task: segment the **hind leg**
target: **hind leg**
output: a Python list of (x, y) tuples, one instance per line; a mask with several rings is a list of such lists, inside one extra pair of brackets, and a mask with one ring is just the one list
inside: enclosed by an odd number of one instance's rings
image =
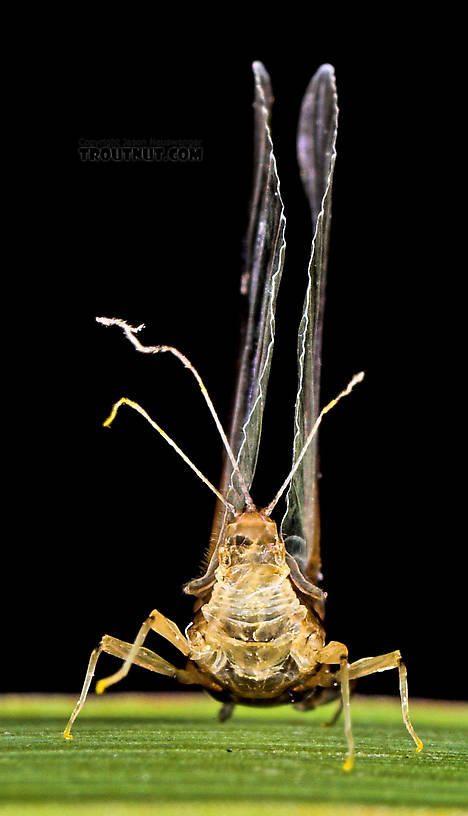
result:
[(231, 703), (227, 702), (229, 703), (224, 703), (219, 711), (217, 716), (218, 722), (225, 722), (230, 719), (233, 713), (235, 707), (235, 703)]
[(309, 692), (297, 703), (293, 703), (293, 707), (297, 710), (302, 711), (306, 711), (313, 710), (319, 706), (324, 705), (337, 699), (340, 695), (339, 689), (331, 687), (325, 688), (316, 687)]
[[(336, 710), (330, 719), (321, 723), (322, 727), (330, 727), (335, 725), (338, 720), (343, 709), (343, 705), (341, 697), (341, 693), (340, 688), (328, 687), (326, 688), (315, 688), (298, 703), (294, 704), (295, 709), (301, 711), (313, 710), (318, 707), (334, 701), (338, 698), (340, 699)], [(350, 681), (350, 697), (354, 692), (356, 681)]]

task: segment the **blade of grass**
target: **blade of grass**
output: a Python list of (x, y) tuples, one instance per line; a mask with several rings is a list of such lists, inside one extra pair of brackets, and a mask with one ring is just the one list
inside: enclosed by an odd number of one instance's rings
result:
[(0, 798), (7, 816), (63, 813), (72, 816), (89, 816), (94, 813), (133, 816), (184, 814), (243, 816), (255, 814), (311, 816), (345, 813), (384, 816), (388, 813), (452, 813), (468, 811), (468, 705), (412, 701), (411, 711), (415, 726), (426, 744), (422, 754), (416, 755), (402, 723), (398, 701), (354, 697), (352, 709), (357, 755), (355, 772), (344, 775), (340, 766), (346, 748), (341, 722), (333, 729), (321, 729), (320, 723), (328, 709), (304, 715), (287, 707), (267, 710), (238, 708), (230, 723), (216, 723), (217, 705), (199, 694), (130, 696), (115, 694), (103, 699), (91, 698), (76, 726), (74, 742), (66, 744), (60, 735), (75, 700), (61, 697), (4, 697), (0, 702)]

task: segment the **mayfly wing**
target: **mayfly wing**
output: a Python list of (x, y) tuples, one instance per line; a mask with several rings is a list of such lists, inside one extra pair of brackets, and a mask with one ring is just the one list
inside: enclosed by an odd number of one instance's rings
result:
[[(319, 394), (322, 332), (331, 205), (332, 181), (336, 154), (335, 150), (338, 111), (334, 72), (331, 65), (322, 65), (311, 80), (303, 100), (299, 122), (297, 144), (299, 168), (311, 209), (313, 232), (311, 256), (308, 271), (308, 284), (298, 336), (298, 388), (295, 407), (293, 465), (319, 413)], [(318, 470), (318, 451), (316, 438), (310, 446), (289, 487), (286, 510), (281, 527), (287, 548), (306, 577), (314, 584), (320, 579), (320, 525), (317, 480)]]
[[(246, 245), (246, 257), (241, 289), (244, 299), (244, 317), (241, 332), (241, 354), (230, 429), (229, 440), (248, 489), (254, 477), (261, 434), (262, 421), (274, 342), (276, 301), (282, 272), (285, 247), (285, 217), (269, 125), (273, 98), (269, 76), (261, 62), (255, 62), (253, 66), (255, 89), (254, 183)], [(226, 461), (219, 489), (238, 510), (242, 510), (245, 502), (230, 461)], [(212, 554), (226, 521), (226, 511), (216, 512), (212, 535)]]

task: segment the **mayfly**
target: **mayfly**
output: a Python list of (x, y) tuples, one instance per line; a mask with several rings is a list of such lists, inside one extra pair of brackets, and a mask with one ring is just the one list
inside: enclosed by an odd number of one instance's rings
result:
[[(321, 588), (319, 532), (317, 431), (324, 415), (364, 377), (361, 371), (333, 401), (319, 411), (319, 379), (331, 198), (338, 111), (333, 67), (323, 64), (309, 83), (301, 108), (297, 143), (300, 172), (312, 215), (313, 238), (305, 300), (298, 336), (298, 388), (295, 407), (292, 469), (268, 507), (257, 509), (249, 493), (256, 466), (275, 334), (275, 309), (285, 253), (285, 218), (269, 124), (273, 99), (269, 77), (261, 62), (253, 65), (255, 84), (255, 173), (242, 288), (247, 304), (241, 341), (242, 349), (229, 438), (225, 434), (200, 375), (185, 356), (172, 346), (144, 346), (137, 336), (139, 330), (118, 319), (97, 318), (101, 324), (119, 326), (138, 351), (153, 354), (166, 352), (175, 355), (196, 379), (221, 436), (225, 450), (225, 463), (218, 491), (140, 405), (127, 398), (119, 399), (105, 423), (109, 427), (123, 403), (137, 411), (162, 435), (218, 497), (206, 572), (183, 587), (186, 593), (195, 596), (194, 617), (183, 636), (177, 625), (155, 608), (141, 626), (132, 645), (106, 634), (91, 655), (82, 691), (63, 736), (71, 740), (71, 728), (86, 699), (99, 655), (104, 651), (124, 660), (120, 670), (96, 683), (98, 694), (125, 677), (133, 664), (176, 679), (183, 684), (198, 684), (223, 704), (218, 719), (227, 720), (236, 704), (265, 706), (290, 703), (303, 712), (340, 697), (348, 750), (343, 769), (352, 769), (354, 749), (350, 715), (350, 686), (356, 678), (391, 668), (398, 668), (403, 720), (419, 752), (423, 746), (409, 719), (406, 669), (398, 651), (349, 663), (347, 646), (334, 640), (325, 645), (324, 616), (325, 594)], [(187, 658), (185, 668), (177, 668), (143, 645), (150, 629), (167, 639)], [(286, 510), (279, 529), (270, 515), (286, 490)]]

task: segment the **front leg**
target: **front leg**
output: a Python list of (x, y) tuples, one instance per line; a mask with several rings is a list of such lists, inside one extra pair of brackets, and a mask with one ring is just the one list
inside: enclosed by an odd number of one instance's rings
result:
[(423, 744), (413, 728), (409, 715), (407, 675), (406, 667), (402, 660), (400, 650), (375, 657), (366, 658), (356, 661), (349, 666), (349, 678), (353, 679), (377, 672), (398, 667), (399, 675), (400, 696), (401, 702), (403, 720), (408, 731), (416, 744), (416, 751), (419, 752), (423, 749)]
[[(423, 744), (413, 728), (409, 715), (407, 677), (406, 667), (402, 660), (400, 651), (396, 651), (375, 657), (364, 658), (349, 664), (347, 660), (347, 647), (340, 643), (333, 641), (317, 652), (316, 659), (322, 665), (316, 677), (317, 686), (329, 687), (333, 684), (333, 680), (339, 680), (341, 691), (341, 696), (345, 722), (345, 733), (348, 745), (348, 754), (342, 769), (349, 771), (353, 766), (354, 744), (351, 725), (350, 708), (350, 683), (360, 677), (387, 669), (398, 668), (401, 701), (403, 720), (408, 731), (415, 743), (417, 753), (422, 750)], [(330, 665), (339, 664), (340, 668), (338, 672), (330, 670)]]
[(170, 642), (186, 656), (190, 653), (188, 642), (175, 623), (164, 616), (158, 610), (154, 609), (143, 623), (127, 656), (123, 664), (119, 670), (113, 674), (105, 678), (99, 680), (96, 684), (96, 692), (101, 695), (109, 686), (118, 682), (128, 674), (130, 667), (133, 662), (149, 631), (152, 629), (165, 638)]
[[(360, 677), (392, 668), (398, 668), (399, 674), (401, 704), (404, 723), (415, 743), (417, 753), (422, 750), (423, 744), (414, 729), (409, 718), (407, 676), (406, 667), (401, 658), (399, 650), (375, 657), (364, 658), (349, 665), (347, 659), (347, 650), (344, 645), (333, 641), (317, 653), (317, 659), (322, 665), (316, 676), (316, 684), (325, 688), (332, 686), (337, 680), (340, 685), (345, 724), (345, 733), (348, 744), (348, 754), (342, 769), (349, 771), (353, 766), (354, 744), (351, 726), (350, 709), (350, 683)], [(331, 671), (325, 660), (331, 665), (339, 663), (339, 671)]]
[(352, 730), (350, 708), (350, 668), (348, 662), (348, 650), (346, 646), (339, 642), (332, 641), (317, 652), (317, 662), (324, 664), (321, 672), (325, 677), (328, 673), (327, 681), (324, 685), (329, 685), (330, 677), (327, 664), (340, 664), (339, 679), (341, 694), (342, 707), (344, 715), (344, 726), (345, 734), (348, 746), (348, 751), (346, 759), (343, 765), (343, 770), (348, 771), (352, 769), (354, 761), (354, 741)]
[[(92, 652), (90, 658), (82, 690), (63, 735), (66, 740), (72, 740), (71, 729), (76, 718), (83, 707), (93, 678), (97, 661), (101, 653), (104, 652), (126, 660), (134, 650), (135, 644), (130, 644), (105, 634), (98, 646)], [(186, 669), (178, 669), (174, 666), (147, 648), (139, 647), (133, 658), (133, 662), (140, 666), (156, 673), (172, 677), (185, 684), (200, 683), (198, 670), (189, 661)]]

